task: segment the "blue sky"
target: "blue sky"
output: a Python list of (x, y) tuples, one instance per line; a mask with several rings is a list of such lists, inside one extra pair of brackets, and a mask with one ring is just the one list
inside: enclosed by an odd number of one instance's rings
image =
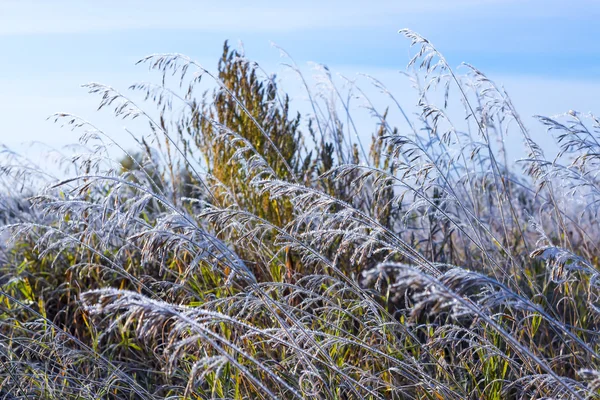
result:
[[(73, 142), (78, 135), (57, 128), (44, 119), (55, 111), (68, 111), (117, 129), (109, 115), (94, 112), (98, 100), (79, 87), (83, 83), (98, 81), (124, 90), (133, 82), (149, 79), (145, 68), (132, 66), (137, 59), (155, 52), (180, 52), (191, 56), (210, 68), (215, 67), (224, 39), (243, 40), (247, 55), (272, 72), (280, 70), (279, 52), (270, 46), (271, 41), (285, 48), (302, 66), (311, 61), (328, 64), (332, 70), (352, 74), (363, 72), (377, 76), (395, 90), (404, 91), (398, 71), (404, 69), (409, 57), (408, 41), (396, 33), (401, 28), (410, 28), (429, 38), (454, 66), (466, 61), (478, 67), (499, 83), (504, 84), (525, 117), (535, 114), (554, 114), (572, 109), (600, 112), (600, 23), (600, 1), (459, 0), (333, 1), (166, 1), (1, 0), (0, 5), (0, 52), (3, 56), (0, 66), (0, 108), (4, 111), (0, 142), (18, 148), (26, 141), (41, 140), (56, 147)], [(406, 94), (406, 102), (416, 97)]]

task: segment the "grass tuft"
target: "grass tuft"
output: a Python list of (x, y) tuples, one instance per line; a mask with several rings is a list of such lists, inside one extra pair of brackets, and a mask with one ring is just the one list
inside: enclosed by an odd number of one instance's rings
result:
[[(363, 80), (390, 104), (379, 110), (355, 80), (342, 87), (327, 67), (321, 66), (317, 87), (313, 87), (290, 58), (289, 68), (299, 76), (309, 99), (309, 113), (299, 113), (273, 77), (226, 43), (215, 73), (181, 54), (150, 55), (139, 62), (160, 75), (157, 83), (132, 84), (130, 96), (96, 82), (85, 87), (119, 118), (143, 120), (148, 130), (133, 150), (125, 150), (116, 139), (82, 118), (61, 112), (52, 118), (81, 133), (80, 154), (58, 160), (67, 173), (59, 178), (5, 148), (0, 167), (0, 235), (8, 240), (0, 248), (0, 398), (94, 399), (317, 398), (330, 399), (463, 399), (600, 398), (600, 281), (598, 241), (600, 120), (573, 110), (556, 117), (537, 117), (555, 139), (560, 152), (549, 159), (524, 126), (507, 93), (473, 66), (459, 76), (430, 41), (411, 31), (401, 30), (415, 51), (406, 70), (415, 87), (418, 113), (412, 117), (378, 79), (364, 75)], [(521, 138), (529, 154), (517, 167), (509, 164), (505, 140)], [(358, 128), (354, 99), (358, 98), (376, 122), (370, 137)]]

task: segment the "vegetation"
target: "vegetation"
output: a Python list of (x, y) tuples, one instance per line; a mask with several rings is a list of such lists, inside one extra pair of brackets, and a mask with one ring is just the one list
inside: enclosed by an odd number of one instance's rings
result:
[[(288, 66), (304, 84), (312, 112), (295, 115), (289, 97), (279, 90), (275, 78), (226, 44), (215, 75), (181, 54), (154, 55), (139, 61), (162, 74), (161, 84), (133, 84), (132, 89), (157, 106), (156, 114), (109, 87), (90, 83), (89, 92), (101, 95), (100, 108), (112, 108), (117, 118), (146, 120), (150, 134), (137, 139), (140, 147), (117, 162), (109, 149), (121, 144), (80, 117), (58, 113), (55, 119), (82, 131), (82, 145), (89, 150), (68, 161), (72, 175), (59, 181), (17, 155), (4, 151), (1, 176), (5, 189), (0, 198), (1, 231), (12, 239), (0, 252), (0, 393), (2, 398), (93, 399), (317, 398), (330, 399), (463, 399), (600, 398), (599, 208), (600, 120), (572, 111), (555, 118), (539, 117), (561, 149), (557, 157), (548, 159), (531, 137), (506, 93), (471, 65), (466, 76), (458, 76), (429, 41), (410, 31), (402, 31), (417, 51), (408, 68), (415, 85), (420, 113), (411, 118), (378, 80), (367, 78), (394, 106), (380, 111), (353, 81), (344, 92), (325, 66), (316, 92), (292, 62)], [(369, 149), (355, 124), (352, 100), (358, 96), (376, 121)], [(521, 171), (508, 164), (504, 140), (510, 133), (512, 141), (521, 138), (529, 153)], [(458, 125), (452, 124), (450, 108), (461, 104), (466, 118)], [(42, 187), (38, 192), (15, 195), (15, 187)], [(201, 83), (209, 80), (215, 89), (203, 92)]]

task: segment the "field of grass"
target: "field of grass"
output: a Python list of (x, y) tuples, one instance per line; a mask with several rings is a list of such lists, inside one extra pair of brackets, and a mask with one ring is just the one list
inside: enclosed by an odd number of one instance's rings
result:
[[(600, 207), (600, 119), (573, 111), (554, 117), (537, 117), (561, 152), (549, 156), (534, 142), (507, 94), (481, 72), (467, 64), (468, 74), (458, 75), (429, 41), (410, 31), (401, 31), (415, 51), (407, 70), (414, 83), (418, 115), (403, 111), (393, 94), (374, 79), (368, 80), (393, 107), (378, 110), (362, 89), (351, 82), (341, 89), (325, 67), (318, 88), (308, 83), (290, 58), (288, 67), (303, 81), (311, 112), (300, 114), (272, 76), (227, 44), (214, 74), (181, 54), (153, 55), (139, 61), (158, 73), (157, 83), (134, 84), (131, 89), (148, 101), (139, 103), (107, 86), (91, 83), (87, 89), (100, 97), (100, 107), (113, 110), (116, 118), (144, 121), (147, 131), (136, 149), (123, 149), (117, 137), (78, 117), (57, 113), (55, 120), (81, 132), (81, 153), (61, 162), (69, 173), (57, 180), (31, 162), (5, 149), (0, 158), (0, 235), (11, 239), (0, 247), (0, 399), (58, 399), (497, 399), (600, 398), (600, 231), (597, 218)], [(354, 119), (355, 102), (364, 105), (374, 119), (372, 132), (359, 132)], [(521, 141), (529, 156), (518, 164), (509, 164), (504, 140)], [(447, 110), (462, 107), (460, 121)], [(124, 158), (115, 160), (113, 149), (122, 149)], [(207, 81), (215, 90), (200, 90)]]

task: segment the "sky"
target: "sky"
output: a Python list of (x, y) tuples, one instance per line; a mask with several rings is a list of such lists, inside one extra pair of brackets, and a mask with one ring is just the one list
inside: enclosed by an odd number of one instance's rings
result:
[(123, 122), (115, 121), (108, 113), (96, 112), (99, 99), (79, 86), (89, 82), (102, 82), (125, 92), (130, 84), (158, 78), (134, 63), (151, 53), (176, 52), (188, 55), (214, 71), (225, 38), (234, 44), (242, 40), (247, 57), (257, 61), (268, 71), (280, 72), (282, 60), (271, 42), (281, 46), (304, 68), (310, 62), (326, 63), (332, 71), (351, 76), (365, 72), (380, 79), (405, 103), (416, 103), (416, 97), (401, 74), (410, 58), (409, 42), (397, 32), (401, 28), (409, 28), (429, 38), (454, 67), (464, 61), (474, 65), (498, 83), (504, 85), (532, 131), (543, 140), (544, 129), (529, 117), (535, 114), (552, 115), (573, 109), (584, 112), (600, 112), (600, 4), (599, 0), (517, 0), (504, 0), (288, 1), (206, 1), (172, 0), (168, 1), (0, 0), (0, 107), (3, 123), (0, 129), (0, 143), (20, 151), (36, 140), (58, 148), (76, 141), (78, 135), (45, 119), (55, 112), (68, 112), (82, 116), (116, 135), (123, 135)]

